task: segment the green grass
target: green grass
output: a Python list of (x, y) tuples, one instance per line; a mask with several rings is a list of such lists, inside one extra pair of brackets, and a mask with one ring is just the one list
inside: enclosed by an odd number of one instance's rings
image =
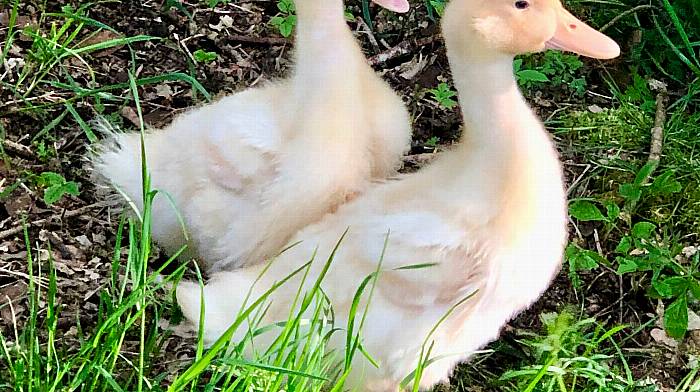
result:
[[(348, 370), (357, 347), (345, 353), (346, 361), (342, 361), (343, 353), (326, 352), (325, 343), (336, 333), (343, 333), (330, 322), (332, 310), (320, 288), (321, 276), (310, 292), (298, 292), (300, 306), (283, 325), (260, 326), (255, 323), (250, 333), (251, 338), (238, 343), (230, 343), (228, 339), (245, 321), (258, 319), (262, 315), (266, 299), (276, 286), (259, 298), (251, 300), (251, 304), (240, 313), (232, 327), (207, 351), (200, 345), (192, 363), (173, 374), (164, 373), (156, 367), (168, 334), (163, 334), (158, 327), (159, 321), (174, 318), (175, 310), (167, 298), (173, 297), (167, 287), (179, 280), (184, 270), (185, 265), (161, 279), (159, 274), (173, 259), (169, 260), (157, 270), (150, 269), (150, 204), (157, 192), (149, 191), (142, 222), (135, 219), (122, 220), (118, 230), (110, 286), (100, 290), (99, 312), (96, 325), (88, 330), (80, 329), (77, 339), (62, 339), (56, 323), (62, 309), (57, 303), (56, 274), (50, 259), (48, 271), (41, 271), (41, 264), (33, 261), (28, 234), (25, 230), (30, 280), (29, 291), (29, 319), (14, 327), (12, 336), (0, 336), (0, 387), (18, 391), (33, 390), (56, 391), (69, 389), (90, 391), (167, 390), (173, 391), (206, 389), (276, 391), (283, 387), (290, 391), (316, 391), (335, 386), (336, 376)], [(270, 347), (258, 347), (256, 358), (244, 358), (242, 354), (254, 336), (265, 333), (277, 335)], [(119, 256), (121, 244), (125, 238), (128, 245), (126, 264)], [(310, 310), (313, 315), (307, 326), (302, 315)], [(311, 261), (298, 270), (295, 274), (304, 274)], [(126, 347), (127, 342), (136, 345), (137, 353)], [(360, 339), (358, 329), (349, 341)], [(166, 387), (165, 378), (172, 378)]]
[(546, 331), (543, 335), (525, 333), (521, 341), (526, 349), (529, 364), (515, 370), (505, 372), (499, 379), (504, 383), (504, 390), (521, 391), (555, 391), (559, 392), (590, 391), (623, 391), (640, 390), (647, 382), (635, 380), (615, 338), (626, 327), (622, 326), (605, 327), (591, 318), (577, 320), (568, 310), (561, 313), (547, 313), (540, 315)]
[[(168, 335), (160, 332), (159, 321), (177, 318), (177, 311), (168, 299), (175, 296), (171, 288), (182, 278), (186, 265), (163, 277), (161, 273), (176, 259), (176, 254), (156, 268), (152, 265), (151, 206), (159, 191), (151, 189), (143, 141), (144, 129), (141, 125), (144, 207), (139, 218), (122, 219), (117, 230), (110, 285), (99, 292), (100, 301), (96, 324), (88, 330), (79, 325), (78, 340), (58, 339), (62, 332), (57, 329), (57, 321), (62, 312), (57, 300), (57, 278), (52, 259), (48, 261), (48, 271), (41, 271), (42, 264), (34, 262), (28, 230), (23, 233), (27, 250), (29, 315), (27, 320), (13, 322), (13, 335), (0, 337), (0, 381), (0, 387), (20, 391), (42, 390), (49, 391), (74, 390), (159, 391), (206, 390), (307, 391), (340, 390), (356, 356), (361, 348), (361, 333), (365, 314), (357, 306), (366, 288), (373, 290), (378, 273), (370, 276), (358, 290), (347, 328), (338, 328), (332, 324), (332, 308), (321, 288), (325, 273), (320, 274), (309, 291), (303, 291), (313, 259), (260, 296), (247, 301), (231, 326), (209, 349), (205, 350), (200, 339), (194, 360), (169, 375), (156, 367)], [(267, 326), (259, 325), (269, 295), (292, 277), (299, 274), (303, 275), (288, 321)], [(344, 354), (326, 351), (327, 340), (346, 330), (348, 346)], [(255, 347), (255, 358), (246, 358), (242, 355), (260, 334), (276, 335), (269, 347)], [(230, 341), (233, 334), (249, 321), (252, 325), (241, 342)], [(131, 74), (130, 83), (141, 124), (142, 117), (135, 78)], [(122, 242), (129, 244), (126, 260), (120, 258)], [(325, 263), (324, 271), (328, 271), (335, 251)], [(126, 343), (136, 344), (137, 353), (127, 349)]]
[[(10, 3), (9, 14), (9, 24), (0, 53), (0, 64), (10, 57), (9, 50), (20, 39), (32, 42), (23, 57), (24, 65), (18, 73), (0, 73), (0, 87), (10, 92), (10, 99), (0, 109), (0, 117), (26, 113), (46, 119), (42, 129), (32, 135), (32, 141), (43, 156), (49, 157), (53, 153), (44, 151), (47, 145), (57, 138), (51, 132), (68, 119), (72, 119), (84, 133), (88, 141), (93, 143), (98, 140), (90, 123), (94, 116), (103, 114), (106, 107), (121, 107), (132, 102), (132, 97), (123, 93), (129, 91), (129, 83), (103, 84), (98, 70), (93, 69), (89, 55), (112, 49), (127, 48), (135, 60), (132, 45), (147, 42), (158, 41), (162, 38), (144, 35), (123, 36), (111, 27), (90, 17), (87, 11), (97, 3), (91, 2), (84, 3), (77, 8), (66, 5), (58, 12), (40, 12), (38, 24), (20, 28), (15, 26), (19, 13), (20, 0), (4, 1)], [(191, 85), (195, 99), (199, 93), (206, 101), (212, 97), (192, 75), (180, 72), (172, 72), (155, 76), (138, 78), (135, 83), (140, 86), (170, 82), (184, 82)], [(68, 64), (74, 61), (86, 76), (77, 79)], [(83, 110), (78, 110), (78, 106), (92, 109), (87, 116)], [(132, 61), (130, 72), (136, 73), (136, 63)], [(112, 33), (105, 38), (99, 34)]]

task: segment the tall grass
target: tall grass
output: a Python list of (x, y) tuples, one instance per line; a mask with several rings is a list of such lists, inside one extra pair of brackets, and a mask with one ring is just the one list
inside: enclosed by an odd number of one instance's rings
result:
[[(156, 366), (169, 333), (159, 328), (159, 322), (175, 315), (174, 306), (165, 298), (173, 298), (171, 291), (183, 275), (186, 265), (182, 265), (166, 276), (160, 275), (177, 258), (177, 253), (160, 266), (152, 265), (151, 217), (152, 205), (159, 192), (152, 189), (144, 146), (144, 127), (141, 125), (142, 155), (143, 211), (128, 218), (122, 218), (117, 230), (109, 286), (100, 290), (96, 325), (92, 327), (79, 326), (79, 337), (73, 340), (62, 339), (56, 322), (62, 310), (57, 301), (57, 276), (51, 259), (46, 272), (42, 272), (43, 265), (34, 259), (29, 234), (25, 229), (29, 278), (28, 297), (29, 316), (27, 320), (14, 320), (11, 336), (0, 335), (0, 386), (20, 391), (40, 390), (45, 391), (79, 390), (90, 391), (154, 391), (211, 390), (302, 391), (341, 390), (357, 353), (361, 350), (361, 329), (367, 309), (358, 312), (358, 305), (366, 289), (373, 290), (379, 271), (367, 278), (357, 291), (347, 330), (334, 325), (332, 307), (322, 289), (322, 283), (343, 238), (338, 243), (319, 276), (309, 277), (309, 267), (316, 261), (314, 257), (286, 278), (272, 286), (260, 298), (250, 298), (229, 329), (206, 351), (202, 345), (200, 320), (200, 340), (193, 363), (173, 375)], [(303, 275), (288, 321), (272, 325), (260, 325), (270, 295), (294, 276)], [(327, 352), (326, 345), (334, 335), (347, 332), (348, 349), (343, 353)], [(130, 74), (130, 87), (141, 124), (142, 117), (136, 79)], [(269, 347), (252, 347), (256, 337), (264, 334), (275, 335)], [(245, 338), (238, 343), (231, 340), (233, 334), (250, 323)], [(120, 257), (123, 242), (129, 246), (125, 260)], [(315, 279), (309, 291), (301, 291), (308, 279)], [(255, 352), (252, 358), (245, 358), (243, 352)]]

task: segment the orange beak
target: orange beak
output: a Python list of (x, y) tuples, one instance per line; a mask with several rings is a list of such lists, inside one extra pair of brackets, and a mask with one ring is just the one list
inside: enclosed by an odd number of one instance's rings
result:
[(375, 3), (386, 9), (393, 11), (393, 12), (404, 13), (408, 11), (410, 7), (408, 0), (371, 0)]
[(617, 43), (607, 36), (591, 27), (574, 16), (562, 7), (557, 12), (557, 27), (554, 35), (550, 40), (546, 42), (546, 48), (573, 52), (588, 57), (600, 59), (611, 59), (620, 56), (620, 48)]

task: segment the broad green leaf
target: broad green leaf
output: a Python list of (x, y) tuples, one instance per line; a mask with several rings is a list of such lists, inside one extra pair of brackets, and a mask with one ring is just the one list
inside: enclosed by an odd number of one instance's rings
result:
[(41, 175), (41, 179), (43, 180), (46, 185), (61, 185), (65, 183), (66, 182), (65, 178), (61, 175), (57, 173), (51, 172), (43, 172)]
[(592, 202), (584, 200), (581, 200), (570, 203), (569, 210), (570, 215), (580, 221), (605, 221), (606, 219), (602, 213), (597, 206), (595, 206)]
[(666, 309), (664, 315), (664, 326), (669, 336), (678, 339), (682, 339), (687, 331), (688, 323), (688, 317), (687, 298), (685, 295), (681, 295), (670, 305)]
[(296, 25), (296, 16), (292, 15), (286, 17), (284, 21), (280, 27), (280, 32), (284, 37), (288, 37), (291, 35), (295, 25)]
[(653, 277), (651, 283), (651, 289), (655, 290), (658, 297), (663, 298), (668, 298), (672, 297), (672, 289), (666, 282)]
[(584, 249), (574, 244), (570, 244), (566, 249), (565, 255), (566, 259), (569, 264), (569, 276), (572, 283), (576, 288), (580, 287), (580, 281), (577, 271), (588, 271), (597, 268), (601, 264), (609, 265), (609, 263), (605, 258), (596, 252)]
[(63, 190), (64, 192), (75, 196), (79, 195), (79, 186), (76, 182), (70, 181), (63, 184)]
[(517, 73), (521, 69), (523, 62), (523, 60), (521, 59), (515, 59), (513, 63), (513, 67), (514, 73)]
[(689, 290), (690, 292), (696, 300), (700, 300), (700, 284), (697, 280), (693, 279), (689, 282)]
[(284, 22), (284, 18), (280, 16), (275, 16), (270, 19), (270, 24), (272, 24), (274, 26), (279, 26)]
[(554, 328), (558, 315), (558, 313), (554, 312), (546, 312), (541, 314), (540, 313), (540, 318), (543, 324), (550, 330)]
[(533, 70), (521, 70), (516, 73), (519, 79), (524, 82), (549, 82), (550, 80), (545, 74), (539, 71)]
[(620, 240), (620, 241), (615, 250), (616, 253), (626, 254), (631, 250), (632, 246), (632, 241), (630, 237), (626, 236)]
[(656, 225), (649, 222), (639, 222), (634, 225), (632, 230), (632, 234), (637, 238), (642, 239), (649, 239), (656, 230)]
[(613, 222), (617, 220), (620, 215), (621, 210), (619, 206), (615, 203), (611, 201), (604, 201), (603, 204), (605, 206), (607, 214), (608, 221)]
[(44, 190), (44, 196), (43, 200), (47, 205), (51, 205), (58, 201), (65, 193), (63, 185), (53, 185), (49, 187)]
[(661, 282), (668, 287), (670, 291), (669, 290), (670, 296), (675, 297), (686, 294), (689, 288), (689, 282), (686, 277), (678, 276), (674, 276), (672, 277), (666, 278)]
[(197, 49), (196, 51), (192, 53), (192, 54), (196, 61), (205, 63), (214, 61), (216, 60), (218, 56), (216, 52), (209, 52), (202, 49)]
[(681, 191), (682, 187), (681, 183), (676, 180), (674, 176), (676, 174), (671, 170), (665, 172), (654, 180), (650, 187), (650, 191), (655, 194), (663, 195), (677, 193)]
[(640, 186), (645, 183), (657, 167), (658, 163), (654, 162), (651, 162), (644, 165), (639, 171), (636, 176), (634, 181), (634, 185)]
[(295, 12), (295, 6), (293, 1), (291, 0), (279, 0), (277, 4), (278, 9), (282, 12), (285, 13), (289, 14)]
[(636, 272), (638, 270), (638, 266), (635, 260), (634, 260), (627, 258), (618, 257), (617, 260), (619, 265), (617, 271), (618, 274), (622, 275), (628, 273)]
[(619, 193), (626, 201), (634, 203), (638, 202), (641, 198), (642, 190), (640, 186), (633, 184), (622, 184), (619, 188)]

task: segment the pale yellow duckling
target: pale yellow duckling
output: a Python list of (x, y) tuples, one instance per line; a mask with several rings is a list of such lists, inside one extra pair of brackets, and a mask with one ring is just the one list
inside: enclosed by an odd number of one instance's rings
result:
[[(500, 329), (511, 318), (534, 302), (546, 288), (559, 269), (566, 240), (566, 200), (559, 157), (544, 127), (522, 97), (513, 74), (512, 62), (514, 55), (554, 47), (597, 58), (613, 58), (620, 53), (616, 43), (569, 14), (558, 0), (452, 0), (446, 8), (442, 26), (466, 127), (460, 144), (423, 170), (394, 183), (381, 184), (294, 236), (293, 241), (304, 241), (281, 255), (253, 288), (253, 299), (307, 261), (317, 247), (318, 252), (307, 282), (313, 282), (341, 234), (349, 228), (322, 286), (334, 307), (336, 326), (345, 326), (355, 290), (377, 267), (387, 232), (391, 232), (382, 266), (385, 271), (379, 278), (362, 336), (364, 349), (381, 365), (377, 369), (358, 357), (349, 382), (361, 391), (395, 391), (402, 379), (415, 370), (424, 338), (444, 314), (463, 298), (476, 293), (456, 310), (433, 334), (431, 358), (439, 358), (425, 369), (420, 385), (423, 390), (447, 379), (455, 365), (498, 336)], [(210, 342), (218, 337), (234, 319), (248, 291), (264, 267), (258, 266), (214, 275), (204, 289), (205, 302), (204, 337)], [(262, 325), (287, 319), (299, 279), (281, 285), (273, 294)], [(194, 283), (181, 283), (176, 296), (187, 318), (197, 324), (200, 306), (200, 288)], [(346, 340), (338, 333), (330, 348), (342, 351)], [(429, 268), (396, 271), (401, 266), (437, 263)], [(263, 348), (269, 333), (256, 337), (256, 345)]]
[[(348, 199), (364, 191), (371, 181), (383, 179), (395, 173), (410, 142), (409, 116), (400, 98), (369, 66), (345, 21), (342, 0), (296, 0), (297, 24), (295, 68), (290, 79), (264, 87), (246, 90), (179, 116), (169, 127), (151, 132), (146, 137), (147, 162), (152, 178), (152, 187), (169, 193), (183, 218), (190, 238), (188, 256), (200, 256), (214, 271), (262, 261), (282, 247), (297, 230), (316, 221)], [(117, 187), (141, 208), (140, 143), (138, 134), (116, 134), (93, 160), (96, 173)], [(153, 206), (153, 237), (170, 255), (187, 243), (176, 213), (166, 197), (158, 197)], [(373, 0), (379, 4), (397, 11), (407, 11), (407, 0)]]

